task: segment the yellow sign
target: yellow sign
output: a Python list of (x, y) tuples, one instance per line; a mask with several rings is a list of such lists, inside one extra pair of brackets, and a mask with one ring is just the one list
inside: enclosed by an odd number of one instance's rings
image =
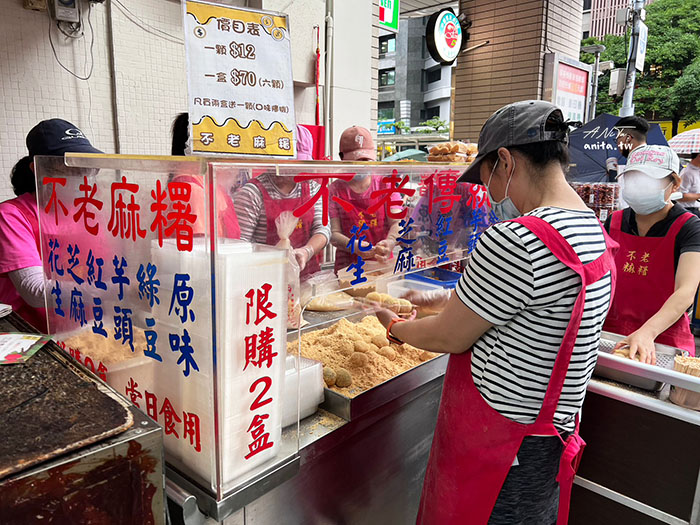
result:
[(295, 117), (290, 38), (286, 16), (268, 12), (235, 8), (200, 1), (188, 0), (185, 6), (184, 23), (188, 72), (188, 91), (191, 128), (191, 148), (193, 153), (293, 158), (295, 154), (294, 145)]
[[(650, 121), (651, 124), (655, 123), (659, 125), (666, 139), (669, 140), (673, 137), (672, 130), (672, 121)], [(687, 126), (685, 121), (680, 121), (678, 125), (678, 134), (688, 130), (695, 129), (700, 129), (700, 122), (696, 122), (688, 125)]]

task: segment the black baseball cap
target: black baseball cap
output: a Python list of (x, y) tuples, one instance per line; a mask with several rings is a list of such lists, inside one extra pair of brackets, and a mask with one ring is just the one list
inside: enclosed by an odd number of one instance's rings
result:
[(504, 106), (491, 115), (481, 129), (478, 144), (478, 154), (476, 158), (461, 176), (458, 182), (464, 182), (480, 184), (480, 164), (486, 156), (502, 147), (508, 147), (555, 140), (567, 143), (567, 126), (562, 126), (555, 131), (546, 130), (547, 120), (555, 113), (559, 113), (560, 121), (564, 120), (562, 111), (552, 103), (540, 100), (526, 100), (517, 102)]
[(60, 119), (49, 119), (41, 122), (31, 129), (26, 138), (26, 143), (29, 154), (32, 158), (36, 155), (61, 156), (65, 153), (69, 152), (82, 153), (104, 153), (93, 147), (89, 141), (78, 127), (67, 121)]
[(642, 117), (634, 115), (631, 116), (623, 117), (613, 126), (623, 132), (626, 129), (632, 129), (646, 136), (650, 130), (650, 126), (647, 120)]

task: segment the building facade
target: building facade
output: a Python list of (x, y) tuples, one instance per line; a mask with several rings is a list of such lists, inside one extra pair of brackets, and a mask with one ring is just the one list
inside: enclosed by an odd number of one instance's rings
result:
[[(607, 35), (621, 35), (625, 34), (626, 27), (616, 23), (616, 16), (618, 11), (625, 8), (630, 7), (630, 0), (583, 0), (582, 38), (594, 37), (600, 39)], [(644, 3), (647, 5), (651, 4), (654, 0), (648, 0)]]
[(450, 122), (450, 101), (452, 85), (452, 66), (443, 66), (433, 60), (427, 49), (425, 34), (428, 17), (405, 18), (400, 21), (398, 34), (380, 30), (379, 43), (378, 118), (381, 127), (379, 132), (393, 132), (390, 123), (400, 121), (412, 127), (419, 126), (421, 122), (435, 118)]

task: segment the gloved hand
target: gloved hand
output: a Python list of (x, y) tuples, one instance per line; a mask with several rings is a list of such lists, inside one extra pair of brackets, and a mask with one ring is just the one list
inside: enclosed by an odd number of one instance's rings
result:
[(375, 258), (383, 262), (384, 262), (391, 258), (391, 254), (396, 243), (393, 240), (385, 239), (380, 241), (374, 246), (375, 252)]
[(301, 247), (303, 248), (294, 249), (292, 253), (296, 259), (300, 269), (300, 271), (303, 270), (310, 259), (313, 255), (312, 247), (307, 246)]
[(443, 309), (446, 305), (451, 295), (451, 291), (446, 289), (437, 289), (426, 291), (410, 290), (401, 296), (403, 298), (408, 300), (413, 304), (420, 307), (426, 307), (435, 310)]

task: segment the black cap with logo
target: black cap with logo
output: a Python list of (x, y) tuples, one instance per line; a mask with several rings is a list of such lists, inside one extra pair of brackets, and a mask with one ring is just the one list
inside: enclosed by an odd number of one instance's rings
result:
[(60, 119), (49, 119), (41, 122), (34, 127), (27, 135), (26, 140), (29, 156), (33, 157), (37, 155), (60, 156), (67, 152), (84, 153), (104, 153), (93, 147), (82, 131), (73, 124), (67, 121)]
[[(508, 147), (553, 140), (567, 142), (568, 138), (568, 124), (563, 123), (563, 115), (560, 109), (552, 103), (540, 100), (525, 100), (504, 106), (491, 115), (481, 129), (478, 144), (478, 154), (476, 158), (459, 179), (459, 182), (466, 182), (480, 184), (479, 166), (486, 156), (502, 147)], [(553, 131), (545, 129), (549, 117), (557, 111), (562, 123), (560, 128)]]

